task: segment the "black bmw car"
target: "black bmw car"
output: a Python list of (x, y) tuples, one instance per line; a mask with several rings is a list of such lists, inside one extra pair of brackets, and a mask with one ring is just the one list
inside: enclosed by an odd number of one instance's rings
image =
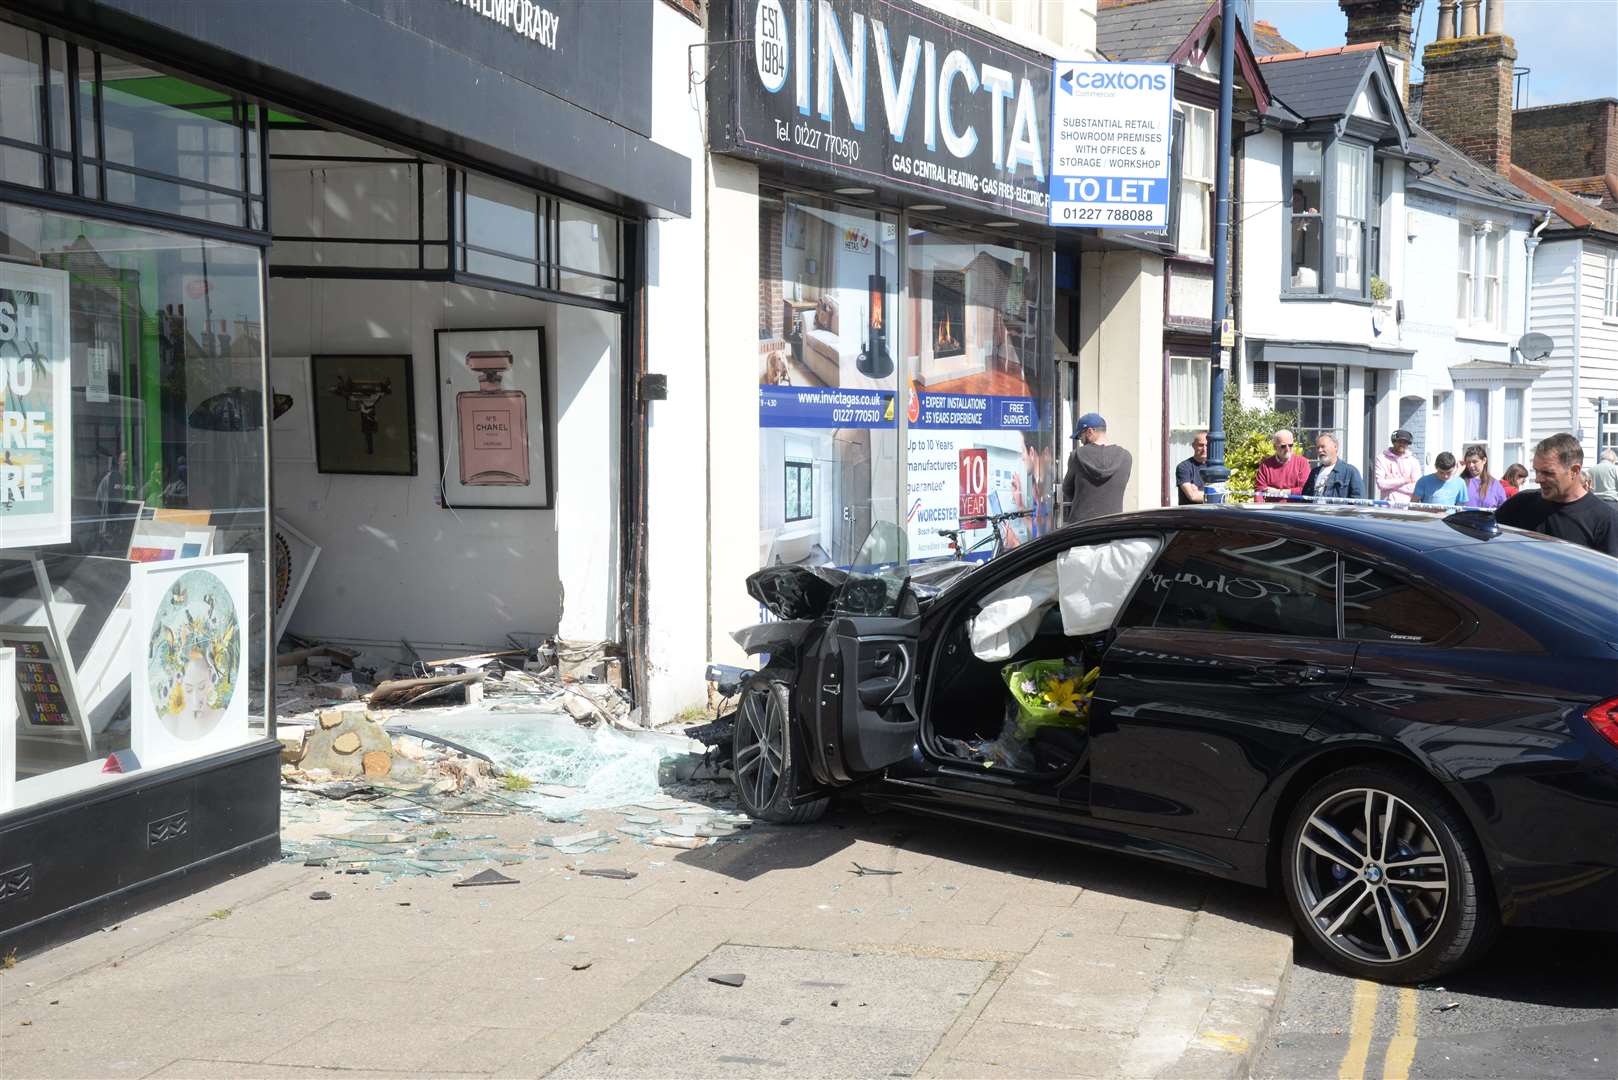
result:
[(774, 566), (751, 576), (747, 587), (776, 619), (735, 635), (761, 667), (729, 678), (738, 699), (728, 750), (742, 803), (753, 816), (779, 822), (812, 821), (840, 789), (924, 813), (998, 825), (1144, 856), (1254, 885), (1278, 885), (1308, 940), (1336, 965), (1358, 976), (1393, 981), (1426, 980), (1475, 960), (1502, 924), (1618, 930), (1618, 560), (1561, 541), (1498, 526), (1486, 511), (1434, 515), (1352, 507), (1193, 507), (1114, 516), (1061, 530), (986, 564), (860, 571)]

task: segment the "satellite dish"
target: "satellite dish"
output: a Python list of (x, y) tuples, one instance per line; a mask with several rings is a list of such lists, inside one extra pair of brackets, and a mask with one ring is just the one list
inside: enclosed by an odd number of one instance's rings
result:
[(1530, 332), (1523, 335), (1517, 343), (1517, 351), (1527, 362), (1536, 362), (1544, 359), (1550, 355), (1554, 348), (1553, 338), (1545, 334), (1536, 332)]

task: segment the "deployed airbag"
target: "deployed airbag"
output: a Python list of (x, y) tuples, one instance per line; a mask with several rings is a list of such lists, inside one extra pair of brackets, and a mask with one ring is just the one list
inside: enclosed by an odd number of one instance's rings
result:
[(1058, 587), (1064, 634), (1078, 636), (1101, 632), (1111, 627), (1134, 588), (1158, 551), (1161, 542), (1156, 538), (1132, 538), (1070, 548), (1057, 558)]
[(1008, 660), (1032, 641), (1047, 610), (1060, 603), (1064, 635), (1079, 636), (1107, 630), (1161, 546), (1157, 538), (1132, 538), (1072, 547), (1052, 561), (989, 592), (969, 626), (969, 644), (976, 658), (990, 662)]

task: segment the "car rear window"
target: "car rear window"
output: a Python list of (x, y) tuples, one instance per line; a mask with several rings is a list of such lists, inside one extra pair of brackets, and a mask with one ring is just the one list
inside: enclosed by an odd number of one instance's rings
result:
[(1540, 611), (1570, 631), (1611, 643), (1618, 642), (1618, 559), (1572, 543), (1524, 538), (1503, 544), (1493, 541), (1471, 545), (1456, 554), (1463, 564), (1482, 580)]
[(1343, 564), (1344, 633), (1349, 640), (1400, 643), (1433, 643), (1447, 639), (1463, 626), (1468, 619), (1432, 590), (1416, 585), (1400, 576), (1354, 558), (1345, 558)]

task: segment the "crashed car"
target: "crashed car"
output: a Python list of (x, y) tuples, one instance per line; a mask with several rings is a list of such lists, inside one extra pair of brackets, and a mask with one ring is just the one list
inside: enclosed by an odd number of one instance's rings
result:
[(1344, 507), (1209, 507), (1119, 515), (1060, 530), (987, 563), (854, 568), (774, 566), (752, 574), (747, 587), (772, 618), (735, 635), (759, 668), (713, 672), (739, 704), (710, 734), (729, 758), (741, 803), (751, 815), (774, 822), (811, 822), (838, 791), (929, 814), (993, 824), (1135, 854), (1249, 884), (1280, 887), (1305, 938), (1334, 964), (1358, 976), (1400, 982), (1433, 978), (1478, 958), (1501, 924), (1618, 929), (1618, 561), (1578, 546), (1497, 525), (1487, 511), (1431, 514)]

